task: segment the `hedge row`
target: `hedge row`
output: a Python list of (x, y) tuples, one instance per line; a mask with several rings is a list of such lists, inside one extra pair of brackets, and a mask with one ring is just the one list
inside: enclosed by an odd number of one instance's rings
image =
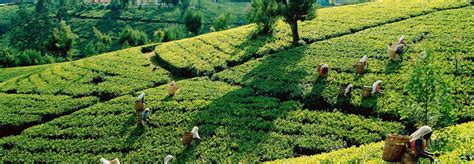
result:
[[(265, 161), (283, 158), (293, 157), (299, 154), (314, 154), (354, 145), (364, 144), (380, 140), (388, 133), (402, 133), (403, 126), (398, 123), (366, 118), (360, 116), (318, 111), (302, 110), (302, 104), (294, 101), (286, 101), (282, 102), (275, 98), (254, 95), (253, 90), (234, 86), (221, 82), (213, 82), (206, 79), (197, 78), (178, 82), (178, 93), (173, 97), (167, 96), (167, 85), (143, 91), (147, 94), (145, 98), (151, 109), (152, 124), (139, 129), (135, 124), (136, 116), (132, 107), (135, 97), (127, 95), (84, 109), (40, 125), (27, 129), (20, 135), (0, 139), (0, 160), (9, 161), (31, 160), (42, 161), (82, 161), (86, 160), (97, 161), (102, 157), (111, 159), (117, 157), (124, 161), (161, 161), (168, 154), (174, 155), (177, 161), (225, 161), (229, 159), (238, 160)], [(194, 143), (191, 147), (183, 146), (180, 139), (184, 131), (190, 130), (194, 126), (198, 126), (202, 141)]]
[[(273, 36), (259, 36), (255, 35), (257, 27), (253, 24), (221, 32), (207, 34), (174, 42), (165, 43), (157, 47), (155, 51), (162, 63), (167, 65), (167, 67), (175, 69), (175, 72), (186, 72), (186, 74), (199, 75), (211, 74), (224, 68), (245, 62), (254, 57), (260, 57), (272, 53), (287, 49), (291, 47), (291, 33), (287, 24), (280, 22), (275, 25), (275, 31)], [(319, 9), (315, 20), (311, 20), (301, 23), (300, 31), (302, 39), (310, 43), (335, 37), (353, 33), (369, 28), (441, 10), (456, 8), (467, 6), (466, 2), (440, 0), (430, 1), (423, 0), (411, 1), (393, 2), (387, 1), (361, 4), (332, 8)]]
[(11, 79), (0, 85), (1, 92), (29, 94), (57, 94), (68, 95), (76, 97), (87, 96), (96, 96), (104, 100), (110, 99), (118, 96), (132, 93), (135, 91), (156, 86), (170, 81), (169, 72), (159, 67), (152, 66), (146, 58), (142, 54), (139, 47), (137, 47), (109, 53), (102, 55), (71, 62), (57, 64), (42, 71), (26, 76), (22, 76)]
[[(422, 51), (430, 51), (434, 58), (433, 64), (435, 68), (445, 70), (443, 77), (448, 82), (457, 105), (456, 108), (462, 111), (461, 116), (472, 119), (472, 86), (472, 63), (470, 59), (473, 49), (470, 45), (474, 36), (469, 30), (471, 17), (473, 13), (472, 7), (439, 12), (425, 16), (375, 28), (354, 34), (319, 42), (305, 46), (287, 50), (225, 70), (214, 75), (213, 78), (234, 84), (238, 84), (253, 88), (260, 94), (275, 96), (285, 99), (296, 99), (304, 101), (310, 106), (317, 108), (321, 106), (350, 106), (346, 109), (360, 109), (352, 112), (372, 114), (370, 109), (374, 109), (378, 114), (383, 113), (396, 116), (396, 106), (404, 95), (405, 89), (414, 61)], [(401, 35), (405, 35), (409, 45), (404, 56), (403, 62), (391, 62), (386, 55), (386, 48), (389, 43), (398, 39)], [(375, 97), (367, 99), (361, 99), (362, 86), (370, 86), (377, 80), (383, 80), (382, 86), (385, 91), (385, 95), (379, 98)], [(368, 56), (369, 68), (363, 76), (356, 76), (354, 66), (364, 54)], [(353, 83), (355, 89), (351, 98), (342, 98), (338, 96), (339, 87)], [(327, 64), (332, 68), (327, 78), (319, 78), (317, 68), (318, 64)], [(450, 60), (452, 51), (456, 51), (459, 57), (458, 68), (456, 68), (455, 60)], [(458, 44), (442, 44), (458, 40)], [(456, 74), (456, 69), (462, 72)], [(425, 39), (419, 40), (422, 35)]]

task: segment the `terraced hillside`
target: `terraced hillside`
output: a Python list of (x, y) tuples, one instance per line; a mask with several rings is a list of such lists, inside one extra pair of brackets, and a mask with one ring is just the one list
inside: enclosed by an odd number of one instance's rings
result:
[[(252, 58), (264, 56), (276, 52), (287, 49), (291, 47), (291, 35), (289, 27), (283, 23), (279, 23), (275, 28), (274, 36), (256, 37), (254, 35), (256, 29), (256, 25), (249, 25), (221, 32), (208, 34), (175, 42), (166, 43), (157, 47), (156, 52), (157, 56), (156, 60), (161, 62), (172, 71), (186, 75), (206, 75), (245, 62)], [(365, 29), (414, 17), (441, 10), (466, 6), (466, 2), (441, 0), (427, 2), (427, 1), (420, 0), (418, 1), (403, 1), (396, 3), (391, 3), (390, 1), (369, 3), (332, 8), (326, 8), (318, 10), (317, 19), (301, 23), (300, 31), (302, 39), (308, 44), (317, 41), (353, 33)]]
[[(25, 71), (16, 75), (0, 74), (6, 80), (0, 83), (0, 104), (1, 130), (18, 128), (13, 134), (11, 130), (0, 131), (0, 160), (10, 162), (17, 161), (70, 162), (97, 161), (102, 157), (109, 159), (118, 158), (123, 162), (146, 161), (161, 162), (166, 155), (174, 155), (174, 162), (270, 161), (335, 151), (334, 155), (326, 154), (293, 160), (323, 160), (333, 157), (339, 157), (343, 160), (377, 160), (380, 153), (381, 140), (389, 133), (407, 134), (411, 132), (395, 110), (398, 102), (405, 94), (404, 87), (419, 52), (427, 50), (432, 53), (435, 67), (445, 68), (442, 77), (450, 81), (451, 93), (456, 101), (455, 111), (463, 122), (472, 121), (474, 116), (472, 108), (472, 41), (474, 36), (471, 32), (474, 12), (473, 7), (461, 2), (433, 1), (428, 4), (422, 0), (411, 3), (397, 3), (398, 7), (393, 8), (386, 2), (321, 9), (317, 19), (301, 24), (306, 44), (296, 47), (290, 46), (289, 34), (284, 24), (280, 23), (274, 37), (251, 37), (256, 26), (251, 25), (225, 31), (158, 45), (155, 50), (156, 55), (147, 60), (150, 54), (142, 52), (142, 46), (109, 53), (72, 62), (49, 65), (35, 71)], [(435, 131), (435, 149), (443, 154), (442, 159), (458, 159), (474, 152), (465, 143), (470, 143), (472, 136), (469, 130), (471, 122)], [(141, 128), (135, 125), (136, 119), (133, 103), (136, 97), (142, 92), (146, 93), (146, 100), (151, 111), (151, 124)], [(385, 55), (387, 44), (396, 40), (401, 35), (407, 36), (409, 46), (402, 62), (389, 62)], [(359, 96), (363, 85), (369, 85), (382, 78), (385, 96), (363, 99)], [(198, 125), (201, 140), (188, 147), (184, 146), (181, 141), (182, 133)], [(367, 73), (360, 75), (354, 74), (353, 65), (364, 55), (368, 55), (370, 65)], [(353, 83), (356, 89), (349, 99), (337, 96), (340, 85)], [(350, 152), (357, 148), (344, 148), (363, 145), (362, 149), (375, 150), (360, 156), (340, 157), (341, 152)], [(331, 67), (328, 78), (317, 78), (316, 65), (327, 62)], [(167, 85), (172, 79), (177, 81), (178, 91), (174, 97), (167, 96)], [(319, 30), (324, 20), (336, 30)], [(457, 134), (454, 140), (449, 134)]]

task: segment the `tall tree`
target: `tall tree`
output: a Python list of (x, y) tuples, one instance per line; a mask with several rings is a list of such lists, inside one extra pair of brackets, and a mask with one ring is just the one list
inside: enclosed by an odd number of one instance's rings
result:
[(95, 38), (95, 47), (99, 54), (100, 53), (107, 52), (110, 48), (112, 44), (112, 40), (110, 36), (106, 34), (103, 33), (94, 27), (93, 26), (93, 30)]
[(457, 120), (456, 111), (453, 110), (452, 101), (449, 91), (448, 83), (441, 77), (442, 73), (440, 68), (436, 68), (432, 65), (429, 53), (427, 53), (426, 58), (417, 60), (415, 64), (406, 88), (408, 95), (403, 98), (400, 104), (400, 109), (398, 110), (402, 118), (410, 123), (421, 125), (429, 125), (435, 127), (443, 127), (453, 123)]
[(203, 24), (202, 19), (202, 15), (197, 12), (194, 12), (188, 9), (184, 15), (184, 21), (185, 25), (188, 30), (196, 35), (197, 35), (202, 27)]
[(280, 5), (280, 13), (288, 24), (290, 24), (293, 38), (293, 43), (294, 45), (298, 44), (299, 39), (298, 26), (298, 21), (305, 21), (305, 20), (314, 18), (316, 13), (316, 9), (315, 0), (278, 0), (278, 1)]
[(261, 33), (267, 34), (271, 33), (272, 29), (272, 27), (275, 23), (279, 16), (278, 13), (278, 5), (276, 1), (274, 0), (252, 0), (251, 7), (249, 11), (248, 10), (247, 19), (251, 22), (256, 23), (260, 29)]
[(76, 43), (77, 35), (74, 34), (71, 29), (69, 25), (67, 25), (65, 21), (60, 21), (59, 26), (53, 29), (51, 37), (49, 38), (48, 45), (48, 49), (53, 52), (63, 57), (69, 57), (70, 53), (69, 55), (70, 50), (72, 50)]
[(37, 2), (35, 6), (35, 11), (39, 13), (43, 13), (47, 12), (47, 5), (48, 1), (46, 0), (37, 0)]
[(56, 15), (57, 19), (62, 20), (68, 20), (69, 18), (69, 16), (67, 12), (68, 11), (67, 6), (65, 2), (65, 0), (59, 0), (59, 6), (58, 6), (59, 8)]

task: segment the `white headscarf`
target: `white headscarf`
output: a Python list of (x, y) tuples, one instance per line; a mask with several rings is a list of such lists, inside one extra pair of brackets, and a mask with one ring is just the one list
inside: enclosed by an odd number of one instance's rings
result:
[(145, 95), (145, 93), (143, 91), (137, 98), (137, 100), (143, 100)]
[(424, 126), (420, 128), (416, 131), (410, 135), (410, 142), (411, 142), (418, 139), (422, 139), (422, 137), (431, 132), (432, 132), (432, 129), (428, 126)]
[(347, 94), (352, 90), (353, 86), (354, 85), (350, 84), (346, 87), (344, 94), (344, 96), (348, 97), (346, 96), (349, 96)]
[(194, 127), (193, 127), (191, 132), (193, 133), (193, 138), (200, 139), (201, 139), (198, 132), (199, 128), (196, 126)]
[(370, 93), (373, 93), (371, 94), (376, 93), (377, 89), (376, 89), (378, 85), (379, 85), (383, 82), (381, 80), (377, 80), (379, 81), (374, 82), (372, 86), (372, 92)]
[(359, 62), (364, 63), (367, 61), (368, 58), (365, 54), (360, 60)]
[(164, 159), (164, 164), (167, 164), (173, 159), (175, 158), (171, 155), (167, 155)]

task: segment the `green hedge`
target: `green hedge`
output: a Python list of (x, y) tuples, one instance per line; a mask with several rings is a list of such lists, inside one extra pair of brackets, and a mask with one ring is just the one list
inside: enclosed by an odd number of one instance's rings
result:
[[(417, 58), (419, 53), (426, 50), (434, 55), (434, 67), (445, 71), (443, 77), (450, 85), (457, 109), (464, 112), (458, 114), (468, 120), (473, 118), (470, 109), (471, 104), (470, 100), (472, 89), (472, 73), (470, 55), (473, 51), (471, 44), (474, 36), (469, 30), (464, 30), (470, 27), (470, 17), (473, 13), (472, 7), (438, 12), (425, 16), (370, 29), (361, 32), (279, 52), (273, 55), (250, 61), (242, 65), (228, 69), (214, 75), (214, 79), (220, 80), (253, 88), (260, 94), (275, 96), (285, 99), (296, 99), (304, 101), (306, 105), (315, 108), (322, 106), (328, 107), (342, 107), (355, 113), (371, 115), (378, 114), (387, 117), (397, 117), (396, 106), (405, 92), (405, 85), (409, 79), (409, 74), (412, 68), (414, 58)], [(386, 49), (389, 42), (396, 41), (401, 35), (405, 35), (410, 45), (407, 49), (404, 62), (391, 62), (386, 55)], [(384, 96), (365, 99), (361, 98), (362, 87), (365, 85), (370, 86), (377, 80), (383, 80), (382, 86), (385, 91)], [(363, 55), (367, 55), (369, 66), (367, 73), (361, 76), (356, 76), (354, 66)], [(353, 97), (348, 98), (342, 98), (338, 96), (339, 86), (350, 84), (354, 85)], [(317, 64), (329, 64), (331, 69), (328, 78), (318, 78)], [(454, 50), (459, 57), (458, 69), (461, 73), (456, 73), (455, 61), (450, 59)], [(416, 43), (412, 40), (423, 35), (427, 33), (427, 38)], [(460, 44), (443, 44), (456, 41)]]
[[(207, 34), (174, 42), (165, 43), (157, 47), (155, 51), (163, 62), (169, 64), (177, 71), (186, 72), (186, 74), (199, 75), (211, 74), (224, 68), (245, 62), (255, 57), (260, 57), (270, 53), (281, 51), (292, 47), (291, 40), (291, 33), (288, 25), (282, 22), (275, 24), (275, 33), (271, 36), (255, 36), (256, 25), (253, 24), (220, 32), (212, 33)], [(416, 1), (394, 3), (389, 1), (369, 3), (330, 8), (319, 9), (315, 20), (311, 20), (301, 23), (300, 32), (301, 38), (308, 43), (353, 33), (369, 28), (441, 10), (467, 6), (467, 2), (462, 2), (451, 0), (438, 0), (432, 1), (418, 0)]]
[[(66, 162), (87, 160), (98, 161), (100, 157), (109, 158), (118, 158), (125, 161), (161, 161), (166, 155), (171, 154), (175, 156), (177, 161), (225, 161), (229, 159), (238, 160), (265, 161), (283, 158), (293, 157), (299, 154), (313, 154), (337, 149), (352, 145), (364, 144), (380, 140), (387, 133), (402, 133), (403, 126), (398, 123), (365, 118), (360, 116), (318, 111), (303, 110), (300, 103), (293, 101), (280, 101), (275, 98), (254, 95), (252, 89), (236, 87), (222, 82), (213, 82), (206, 79), (197, 78), (177, 82), (179, 89), (174, 97), (167, 97), (167, 85), (143, 91), (147, 94), (145, 98), (151, 109), (152, 125), (141, 128), (135, 126), (136, 116), (132, 107), (135, 98), (140, 92), (132, 96), (128, 95), (113, 99), (70, 114), (41, 125), (35, 126), (26, 130), (20, 135), (0, 139), (0, 160), (11, 161), (27, 160), (46, 161), (62, 161)], [(199, 126), (199, 132), (202, 140), (187, 148), (183, 146), (180, 140), (184, 131), (190, 130), (194, 126)]]

